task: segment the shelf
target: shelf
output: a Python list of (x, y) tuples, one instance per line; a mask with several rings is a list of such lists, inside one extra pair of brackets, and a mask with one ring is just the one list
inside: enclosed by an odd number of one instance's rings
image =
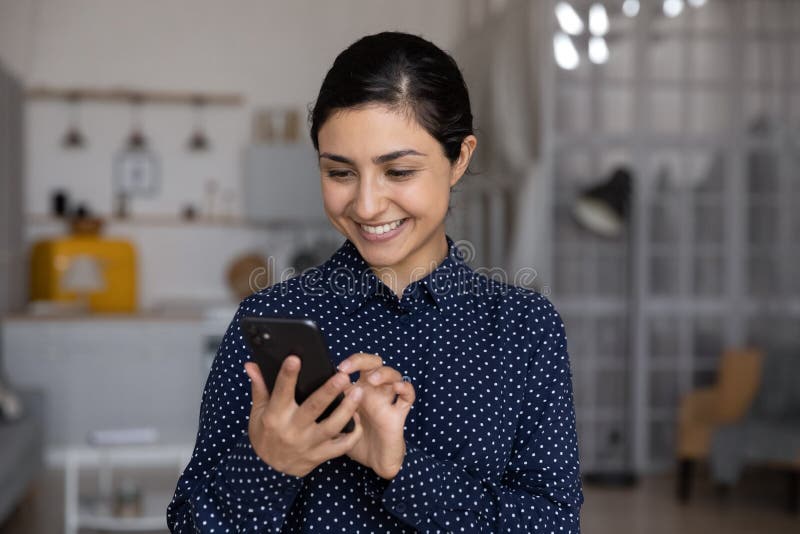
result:
[(98, 466), (110, 461), (116, 466), (134, 466), (145, 464), (149, 467), (156, 466), (184, 465), (190, 459), (193, 449), (192, 445), (171, 444), (173, 445), (143, 445), (94, 447), (90, 446), (72, 447), (65, 451), (68, 461), (76, 462), (81, 468), (86, 467)]
[(175, 312), (154, 310), (143, 310), (132, 313), (125, 312), (115, 313), (106, 312), (100, 313), (76, 313), (72, 314), (61, 312), (50, 314), (14, 313), (0, 315), (0, 322), (7, 323), (33, 323), (56, 322), (78, 322), (83, 323), (97, 321), (127, 321), (164, 323), (164, 321), (183, 322), (196, 322), (204, 320), (205, 316), (202, 312), (180, 311)]
[(223, 93), (166, 91), (161, 90), (156, 91), (133, 88), (87, 88), (73, 87), (67, 88), (35, 87), (26, 90), (26, 97), (30, 99), (49, 100), (122, 102), (173, 104), (183, 104), (225, 106), (238, 106), (243, 104), (244, 99), (240, 94), (232, 93)]
[(663, 155), (681, 151), (695, 153), (705, 151), (721, 151), (728, 150), (732, 141), (738, 142), (742, 148), (742, 156), (746, 155), (746, 150), (757, 149), (781, 149), (786, 144), (783, 139), (764, 139), (750, 136), (745, 133), (731, 133), (730, 138), (707, 134), (674, 134), (658, 132), (642, 132), (637, 135), (605, 133), (601, 131), (581, 132), (574, 131), (558, 134), (553, 133), (553, 151), (572, 150), (578, 153), (607, 148), (658, 147), (652, 152), (656, 159)]
[[(721, 93), (727, 93), (731, 84), (741, 83), (733, 80), (717, 79), (683, 78), (679, 79), (667, 78), (654, 78), (642, 80), (632, 78), (607, 77), (596, 79), (597, 89), (625, 90), (629, 92), (633, 86), (648, 89), (672, 89), (678, 91), (686, 90), (690, 92), (699, 90), (706, 91), (717, 91)], [(790, 82), (784, 85), (768, 82), (744, 81), (743, 86), (746, 91), (767, 92), (781, 92), (787, 90), (800, 90), (800, 82)], [(590, 80), (566, 77), (558, 81), (571, 88), (585, 88), (588, 92)]]
[[(158, 445), (93, 447), (89, 446), (72, 447), (64, 452), (64, 485), (65, 533), (76, 534), (82, 529), (90, 529), (115, 532), (145, 532), (166, 530), (165, 507), (171, 495), (172, 488), (143, 488), (140, 493), (140, 517), (116, 517), (113, 513), (113, 501), (107, 496), (113, 494), (112, 469), (120, 467), (131, 468), (171, 468), (180, 472), (187, 464), (192, 452), (192, 446), (176, 444), (172, 445)], [(81, 498), (79, 494), (81, 471), (87, 468), (98, 468), (99, 496), (86, 499)]]
[[(706, 242), (699, 241), (694, 238), (694, 249), (688, 257), (698, 259), (714, 259), (722, 257), (726, 251), (724, 243), (714, 240), (710, 240)], [(652, 240), (650, 245), (649, 256), (651, 260), (671, 259), (675, 258), (679, 247), (677, 243), (668, 243), (661, 241)]]
[(562, 314), (575, 317), (590, 317), (614, 315), (621, 315), (627, 312), (628, 300), (623, 296), (602, 297), (591, 295), (583, 295), (581, 296), (552, 297), (555, 303), (556, 301), (559, 310)]
[[(326, 219), (306, 219), (302, 220), (272, 219), (257, 221), (231, 216), (221, 216), (215, 217), (199, 216), (192, 219), (186, 219), (175, 215), (161, 214), (136, 215), (122, 218), (105, 214), (96, 214), (108, 225), (118, 225), (164, 227), (168, 226), (185, 228), (192, 227), (209, 227), (283, 229), (329, 227), (331, 223)], [(26, 222), (32, 225), (67, 224), (69, 220), (45, 214), (27, 214)]]
[[(793, 210), (799, 197), (795, 177), (800, 130), (790, 107), (800, 86), (800, 78), (781, 77), (781, 66), (790, 64), (799, 28), (789, 31), (766, 28), (733, 33), (730, 29), (663, 29), (703, 22), (723, 26), (718, 19), (649, 20), (640, 18), (625, 21), (625, 31), (615, 30), (623, 46), (605, 67), (586, 63), (574, 71), (559, 69), (548, 88), (546, 128), (549, 192), (555, 203), (549, 215), (552, 255), (553, 303), (563, 315), (571, 352), (575, 353), (575, 398), (580, 400), (582, 463), (588, 470), (604, 466), (609, 458), (601, 455), (608, 436), (600, 409), (585, 404), (618, 402), (613, 388), (624, 382), (629, 411), (621, 415), (632, 433), (628, 460), (645, 470), (660, 466), (659, 460), (673, 454), (676, 411), (681, 393), (713, 382), (722, 350), (791, 334), (800, 314), (800, 285), (793, 275), (800, 253), (795, 237), (800, 228)], [(591, 184), (599, 183), (609, 166), (629, 163), (637, 174), (630, 205), (631, 221), (642, 223), (629, 248), (607, 249), (608, 257), (598, 254), (601, 240), (578, 230), (570, 213), (576, 196)], [(756, 10), (757, 0), (719, 3), (716, 9), (756, 27), (771, 23), (766, 11)], [(599, 288), (618, 290), (618, 325), (602, 323), (611, 318), (613, 297), (599, 301)], [(616, 345), (631, 347), (629, 375), (625, 375), (625, 358), (614, 359)], [(751, 116), (769, 118), (768, 128), (750, 128)], [(598, 284), (619, 278), (632, 284)], [(614, 279), (605, 274), (618, 266)], [(631, 287), (630, 302), (623, 294)]]
[(164, 510), (172, 495), (171, 491), (150, 491), (144, 490), (142, 494), (142, 507), (143, 515), (138, 517), (118, 517), (113, 515), (110, 501), (98, 499), (94, 502), (85, 502), (80, 506), (77, 518), (77, 528), (82, 529), (88, 529), (117, 532), (142, 532), (161, 531), (167, 528)]
[(106, 531), (129, 532), (148, 532), (166, 529), (166, 524), (165, 517), (157, 516), (134, 518), (122, 518), (85, 515), (81, 515), (78, 519), (78, 527), (82, 528)]

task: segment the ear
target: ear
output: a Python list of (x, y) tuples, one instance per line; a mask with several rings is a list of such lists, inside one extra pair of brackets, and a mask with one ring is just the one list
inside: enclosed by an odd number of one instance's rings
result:
[(476, 146), (477, 144), (477, 138), (473, 135), (467, 135), (462, 142), (460, 153), (458, 159), (453, 163), (451, 172), (450, 183), (451, 189), (459, 181), (466, 171), (470, 162)]

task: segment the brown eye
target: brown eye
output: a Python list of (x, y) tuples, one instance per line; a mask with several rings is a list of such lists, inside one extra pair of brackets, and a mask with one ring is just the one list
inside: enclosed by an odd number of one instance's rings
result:
[(416, 170), (406, 169), (389, 169), (386, 174), (391, 177), (397, 177), (397, 178), (410, 176), (415, 174)]
[(327, 170), (327, 176), (333, 178), (341, 179), (350, 177), (354, 173), (350, 170)]

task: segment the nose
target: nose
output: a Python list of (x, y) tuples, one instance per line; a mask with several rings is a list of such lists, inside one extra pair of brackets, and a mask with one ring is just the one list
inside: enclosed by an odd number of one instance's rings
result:
[(363, 176), (359, 182), (357, 194), (353, 204), (353, 211), (357, 218), (362, 221), (374, 221), (381, 212), (385, 211), (387, 201), (384, 190), (377, 177), (373, 176)]

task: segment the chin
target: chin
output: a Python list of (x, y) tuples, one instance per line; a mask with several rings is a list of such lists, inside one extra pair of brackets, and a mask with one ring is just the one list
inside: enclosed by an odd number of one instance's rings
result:
[[(369, 241), (364, 246), (364, 250), (361, 255), (370, 266), (378, 268), (392, 266), (398, 264), (402, 258), (397, 248), (385, 251), (379, 251), (371, 250)], [(364, 242), (362, 241), (359, 245)]]

